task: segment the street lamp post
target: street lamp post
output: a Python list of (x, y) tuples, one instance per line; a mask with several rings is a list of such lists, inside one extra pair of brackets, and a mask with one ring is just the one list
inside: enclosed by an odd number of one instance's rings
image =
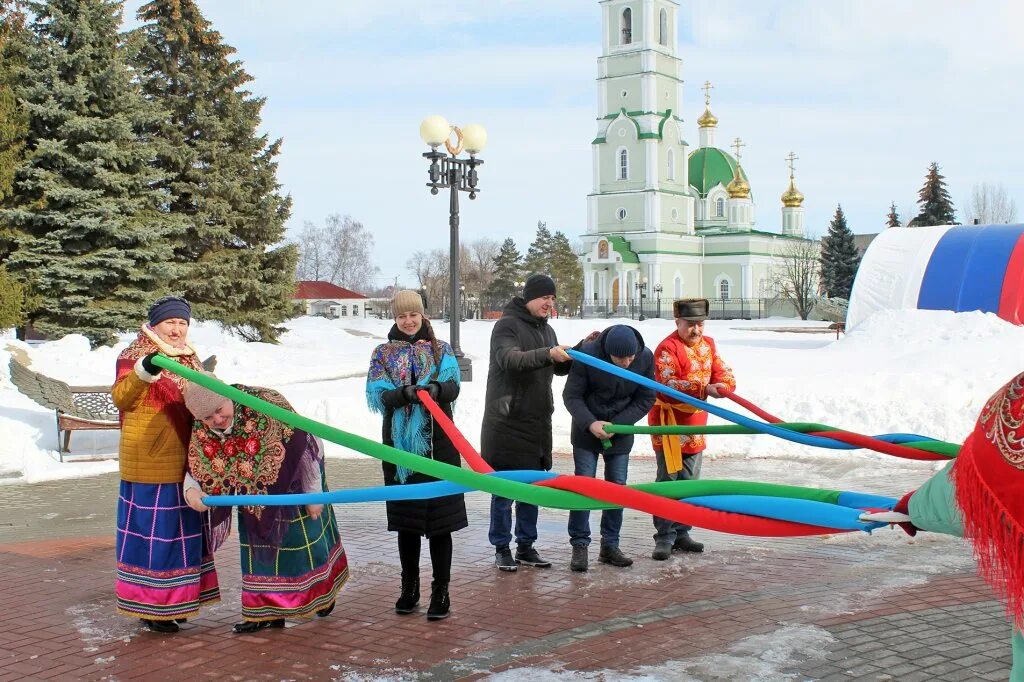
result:
[[(461, 128), (450, 125), (443, 117), (434, 115), (425, 119), (420, 125), (420, 136), (432, 150), (421, 155), (430, 161), (428, 172), (430, 190), (432, 195), (438, 194), (440, 189), (450, 189), (450, 243), (449, 288), (450, 342), (459, 364), (462, 381), (472, 381), (471, 359), (465, 357), (461, 349), (459, 336), (460, 308), (459, 255), (459, 191), (467, 191), (471, 200), (476, 199), (478, 176), (476, 168), (484, 162), (475, 156), (486, 146), (487, 135), (483, 126), (473, 124)], [(458, 158), (463, 149), (470, 155), (468, 159)], [(448, 154), (437, 149), (443, 143)], [(454, 146), (451, 139), (453, 132), (456, 138)]]
[(661, 314), (661, 296), (663, 289), (662, 285), (659, 283), (655, 284), (653, 289), (656, 295), (657, 299), (657, 316), (660, 320)]
[(648, 284), (646, 276), (634, 284), (638, 293), (640, 309), (639, 310), (639, 316), (638, 320), (642, 322), (646, 320), (644, 313), (644, 301)]

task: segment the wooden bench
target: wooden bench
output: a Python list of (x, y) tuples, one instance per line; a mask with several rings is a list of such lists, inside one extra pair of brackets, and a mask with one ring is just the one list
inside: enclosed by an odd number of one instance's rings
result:
[[(43, 406), (54, 410), (56, 416), (58, 451), (62, 462), (64, 453), (69, 453), (71, 432), (81, 430), (120, 430), (119, 413), (111, 398), (112, 385), (84, 386), (74, 386), (32, 370), (12, 355), (9, 365), (12, 383), (24, 394)], [(217, 356), (211, 356), (202, 363), (205, 370), (212, 372), (217, 364)]]

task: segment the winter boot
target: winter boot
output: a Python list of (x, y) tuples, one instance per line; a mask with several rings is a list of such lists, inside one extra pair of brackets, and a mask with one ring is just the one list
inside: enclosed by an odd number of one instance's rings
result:
[(534, 547), (532, 543), (528, 544), (519, 543), (517, 549), (515, 559), (518, 563), (538, 568), (548, 568), (552, 566), (551, 562), (542, 559)]
[(180, 629), (177, 623), (173, 620), (160, 620), (140, 619), (143, 624), (151, 631), (153, 632), (166, 634), (179, 632)]
[(575, 572), (586, 572), (588, 569), (588, 547), (585, 545), (572, 545), (572, 557), (570, 563), (570, 569)]
[(703, 552), (704, 548), (703, 543), (696, 542), (690, 537), (688, 532), (682, 532), (677, 534), (676, 539), (672, 547), (672, 551), (677, 552), (687, 552), (698, 553)]
[(672, 546), (669, 542), (658, 541), (652, 554), (652, 560), (662, 561), (667, 560), (670, 558), (672, 550)]
[(237, 623), (233, 626), (233, 632), (237, 634), (251, 634), (269, 628), (279, 629), (285, 627), (285, 620), (282, 618), (268, 621), (261, 621), (257, 622), (251, 621), (245, 621)]
[(609, 564), (618, 567), (627, 567), (633, 565), (633, 560), (622, 553), (618, 546), (609, 545), (602, 543), (599, 555), (599, 562)]
[(410, 614), (415, 610), (420, 598), (419, 581), (419, 577), (412, 579), (402, 579), (400, 596), (395, 604), (395, 611), (399, 614)]
[(501, 571), (514, 572), (518, 570), (518, 565), (513, 558), (510, 548), (506, 545), (504, 545), (496, 548), (495, 557), (495, 564)]
[(427, 613), (427, 620), (440, 620), (448, 617), (450, 612), (450, 601), (447, 582), (435, 582), (432, 583), (432, 590), (431, 597)]

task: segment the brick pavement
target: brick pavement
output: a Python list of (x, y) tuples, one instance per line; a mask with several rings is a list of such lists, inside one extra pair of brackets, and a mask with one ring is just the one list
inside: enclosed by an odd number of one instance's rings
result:
[[(570, 573), (565, 511), (542, 510), (539, 548), (556, 563), (552, 569), (498, 574), (486, 541), (487, 496), (467, 496), (472, 526), (456, 535), (451, 618), (430, 624), (422, 613), (398, 617), (392, 609), (399, 581), (394, 536), (386, 532), (382, 505), (365, 504), (336, 507), (353, 574), (332, 616), (248, 637), (228, 632), (239, 611), (238, 549), (233, 540), (216, 556), (223, 597), (175, 636), (144, 632), (135, 621), (113, 614), (113, 515), (117, 476), (100, 477), (32, 485), (0, 485), (0, 558), (4, 607), (0, 614), (0, 680), (86, 679), (93, 680), (475, 679), (508, 675), (546, 680), (569, 674), (580, 679), (644, 678), (681, 680), (1005, 680), (1010, 666), (1009, 629), (998, 603), (977, 576), (965, 545), (953, 539), (919, 535), (915, 541), (891, 531), (820, 538), (758, 539), (695, 531), (708, 545), (707, 553), (652, 562), (650, 518), (627, 512), (621, 547), (637, 561), (629, 570), (597, 564), (595, 543), (588, 574)], [(378, 485), (379, 465), (367, 460), (330, 460), (329, 480), (334, 488)], [(909, 486), (881, 472), (858, 482), (859, 489), (884, 494), (901, 493)], [(743, 478), (744, 462), (722, 459), (709, 468), (722, 478)], [(631, 481), (653, 479), (653, 462), (639, 459), (631, 464)], [(571, 471), (571, 459), (559, 456), (556, 470)], [(430, 572), (425, 547), (422, 565), (425, 582)]]

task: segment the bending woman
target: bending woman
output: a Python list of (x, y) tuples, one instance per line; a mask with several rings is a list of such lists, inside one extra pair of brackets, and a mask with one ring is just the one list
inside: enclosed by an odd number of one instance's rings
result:
[[(383, 415), (382, 440), (385, 444), (455, 466), (462, 466), (458, 452), (421, 403), (416, 391), (426, 390), (449, 417), (460, 389), (460, 373), (456, 357), (450, 345), (437, 339), (425, 313), (420, 293), (406, 289), (397, 293), (391, 302), (395, 323), (389, 333), (388, 342), (377, 347), (372, 354), (367, 383), (367, 400), (371, 409)], [(398, 532), (398, 546), (401, 565), (401, 594), (395, 605), (396, 612), (403, 615), (414, 612), (419, 601), (419, 564), (422, 536), (428, 538), (433, 574), (431, 597), (427, 613), (428, 620), (446, 619), (450, 610), (449, 586), (452, 560), (452, 533), (468, 526), (463, 494), (431, 499), (387, 502), (388, 531)], [(430, 482), (437, 479), (384, 462), (382, 466), (386, 486)]]
[[(314, 437), (193, 383), (186, 384), (185, 404), (196, 419), (188, 452), (188, 476), (185, 483), (185, 499), (192, 508), (201, 512), (210, 511), (210, 547), (216, 551), (230, 533), (231, 507), (208, 507), (201, 502), (204, 495), (263, 495), (326, 491), (321, 443)], [(331, 505), (247, 506), (237, 508), (242, 577), (242, 621), (232, 627), (235, 633), (251, 633), (267, 628), (283, 628), (287, 617), (327, 616), (334, 608), (337, 593), (348, 579), (348, 563)], [(270, 389), (234, 385), (237, 389), (288, 410), (293, 408), (281, 394)]]

